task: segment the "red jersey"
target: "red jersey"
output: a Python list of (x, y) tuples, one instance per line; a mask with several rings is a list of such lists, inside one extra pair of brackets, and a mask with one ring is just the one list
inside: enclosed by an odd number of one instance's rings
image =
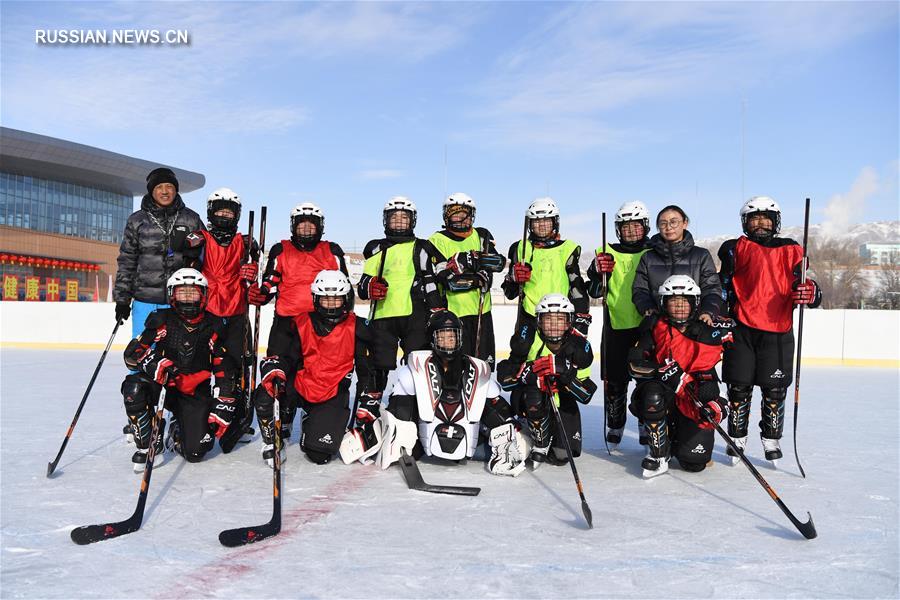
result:
[(793, 319), (792, 285), (795, 278), (794, 268), (802, 262), (802, 247), (795, 243), (773, 247), (767, 247), (751, 241), (745, 236), (741, 236), (736, 243), (734, 254), (734, 271), (732, 281), (735, 299), (734, 314), (739, 322), (755, 329), (772, 332), (784, 333), (792, 329)]
[(201, 230), (202, 235), (205, 239), (202, 273), (208, 281), (208, 302), (206, 310), (219, 317), (229, 317), (247, 313), (247, 304), (244, 285), (239, 276), (240, 268), (245, 256), (245, 246), (244, 239), (240, 233), (236, 233), (228, 246), (223, 246), (218, 243), (213, 235), (205, 230)]
[(355, 351), (356, 317), (352, 312), (326, 336), (318, 336), (307, 312), (294, 318), (301, 345), (303, 360), (303, 368), (297, 371), (294, 382), (295, 388), (303, 398), (312, 403), (324, 402), (334, 397), (337, 393), (339, 384), (353, 368)]
[(277, 269), (281, 274), (281, 280), (278, 284), (278, 291), (275, 309), (276, 315), (288, 317), (303, 315), (314, 310), (310, 287), (318, 273), (323, 270), (335, 270), (340, 268), (340, 262), (332, 252), (330, 243), (322, 240), (310, 251), (300, 251), (288, 240), (281, 240), (282, 252), (277, 258)]

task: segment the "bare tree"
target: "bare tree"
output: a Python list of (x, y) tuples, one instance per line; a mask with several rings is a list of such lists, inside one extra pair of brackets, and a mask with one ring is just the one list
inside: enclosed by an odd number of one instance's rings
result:
[(868, 300), (869, 303), (875, 307), (888, 310), (896, 310), (900, 309), (900, 256), (892, 253), (889, 264), (883, 264), (877, 275), (877, 286)]
[(825, 237), (816, 237), (809, 240), (810, 269), (823, 294), (822, 308), (859, 308), (865, 299), (869, 284), (863, 273), (863, 268), (866, 264), (865, 260), (859, 256), (858, 249), (851, 241), (843, 241)]

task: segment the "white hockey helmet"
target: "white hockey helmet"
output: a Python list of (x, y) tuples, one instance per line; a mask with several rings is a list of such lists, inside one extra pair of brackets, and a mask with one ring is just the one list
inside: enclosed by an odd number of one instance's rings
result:
[[(526, 211), (526, 217), (528, 221), (528, 230), (531, 237), (542, 240), (553, 238), (559, 234), (560, 212), (558, 206), (552, 198), (548, 197), (541, 197), (536, 199), (531, 203)], [(546, 218), (552, 218), (553, 228), (549, 236), (539, 237), (533, 233), (532, 226), (532, 221)]]
[[(212, 228), (227, 230), (235, 230), (240, 219), (241, 209), (241, 202), (239, 197), (234, 191), (229, 188), (222, 187), (215, 190), (208, 196), (207, 203), (207, 215), (208, 221)], [(234, 216), (230, 218), (214, 214), (223, 209), (230, 209)]]
[[(745, 202), (740, 209), (740, 215), (743, 230), (748, 236), (763, 239), (769, 238), (779, 233), (781, 226), (781, 211), (779, 205), (771, 198), (767, 196), (754, 196)], [(758, 213), (762, 213), (767, 215), (773, 223), (773, 231), (765, 230), (757, 231), (751, 236), (750, 232), (746, 229), (750, 216)]]
[[(176, 271), (167, 281), (166, 288), (168, 301), (178, 314), (187, 319), (192, 319), (200, 316), (207, 303), (208, 282), (204, 275), (195, 269), (191, 268), (183, 268)], [(183, 299), (179, 300), (176, 296), (176, 291), (181, 287), (196, 287), (199, 292), (199, 298), (188, 300)]]
[[(392, 196), (385, 204), (383, 208), (383, 223), (386, 236), (411, 236), (416, 225), (417, 217), (417, 209), (415, 204), (408, 198), (404, 196)], [(389, 224), (390, 216), (396, 211), (404, 211), (408, 213), (410, 218), (410, 223), (409, 227), (401, 230), (396, 230), (389, 228)]]
[[(456, 207), (461, 207), (473, 221), (476, 213), (476, 206), (474, 200), (467, 194), (460, 192), (456, 192), (447, 197), (443, 204), (442, 216), (445, 226), (448, 229), (461, 232), (468, 231), (471, 227), (464, 227), (458, 222), (455, 223), (450, 221), (450, 217), (458, 211)], [(463, 221), (467, 220), (464, 217)]]
[[(545, 294), (535, 307), (535, 313), (537, 318), (539, 333), (543, 340), (551, 343), (560, 341), (571, 327), (574, 321), (575, 307), (567, 296), (557, 293)], [(550, 320), (544, 315), (561, 314), (565, 315), (565, 320), (561, 324), (557, 319)]]
[(645, 204), (639, 201), (629, 201), (622, 204), (616, 212), (614, 218), (616, 234), (619, 240), (622, 241), (621, 226), (628, 222), (635, 221), (640, 221), (644, 227), (644, 233), (643, 237), (647, 236), (650, 230), (650, 214)]
[[(313, 299), (314, 308), (320, 315), (329, 319), (341, 319), (352, 310), (354, 297), (351, 284), (348, 278), (343, 272), (336, 270), (323, 270), (318, 273), (310, 288)], [(321, 306), (322, 297), (339, 297), (343, 299), (341, 307), (328, 308)]]
[[(666, 307), (666, 302), (667, 298), (675, 296), (684, 296), (692, 298), (692, 307), (691, 316), (695, 313), (700, 303), (701, 290), (691, 276), (680, 274), (670, 276), (658, 287), (658, 293), (660, 305), (662, 312), (668, 314)], [(676, 321), (681, 323), (687, 319)]]
[[(311, 248), (318, 244), (321, 239), (324, 232), (324, 214), (319, 206), (311, 202), (304, 202), (295, 206), (290, 212), (291, 238), (293, 242), (305, 248)], [(296, 232), (297, 224), (303, 221), (310, 221), (316, 225), (316, 233), (311, 235), (298, 235)]]

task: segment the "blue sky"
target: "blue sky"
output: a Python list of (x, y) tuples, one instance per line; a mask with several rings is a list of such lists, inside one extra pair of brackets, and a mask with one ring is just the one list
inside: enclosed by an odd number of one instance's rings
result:
[[(854, 222), (898, 219), (898, 4), (893, 2), (713, 3), (287, 3), (241, 2), (47, 3), (2, 2), (2, 100), (0, 118), (5, 126), (46, 134), (205, 173), (208, 187), (185, 196), (189, 206), (203, 210), (207, 193), (223, 185), (238, 191), (248, 207), (269, 206), (269, 239), (286, 237), (289, 208), (302, 201), (318, 202), (326, 212), (326, 236), (351, 249), (381, 234), (381, 204), (395, 193), (409, 196), (420, 206), (419, 235), (438, 229), (446, 166), (446, 192), (466, 191), (479, 203), (478, 223), (492, 230), (503, 248), (521, 234), (521, 217), (529, 201), (549, 191), (563, 210), (563, 234), (592, 248), (599, 244), (600, 211), (612, 212), (625, 200), (642, 199), (652, 210), (677, 202), (691, 215), (694, 236), (705, 237), (739, 230), (737, 211), (745, 195), (767, 194), (782, 203), (785, 225), (801, 225), (803, 197), (813, 197), (813, 222), (832, 222), (838, 229)], [(189, 30), (191, 46), (37, 46), (34, 29), (145, 28)], [(742, 105), (744, 118), (743, 195), (741, 139)]]

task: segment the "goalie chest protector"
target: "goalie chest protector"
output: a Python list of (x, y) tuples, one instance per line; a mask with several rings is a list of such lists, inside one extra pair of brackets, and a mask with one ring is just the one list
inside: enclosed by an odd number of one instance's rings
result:
[(458, 460), (473, 457), (477, 445), (481, 416), (485, 406), (491, 373), (486, 362), (470, 356), (464, 356), (459, 388), (455, 390), (443, 389), (439, 362), (430, 351), (417, 351), (410, 353), (407, 363), (413, 375), (419, 416), (418, 428), (420, 441), (427, 455), (452, 460)]

